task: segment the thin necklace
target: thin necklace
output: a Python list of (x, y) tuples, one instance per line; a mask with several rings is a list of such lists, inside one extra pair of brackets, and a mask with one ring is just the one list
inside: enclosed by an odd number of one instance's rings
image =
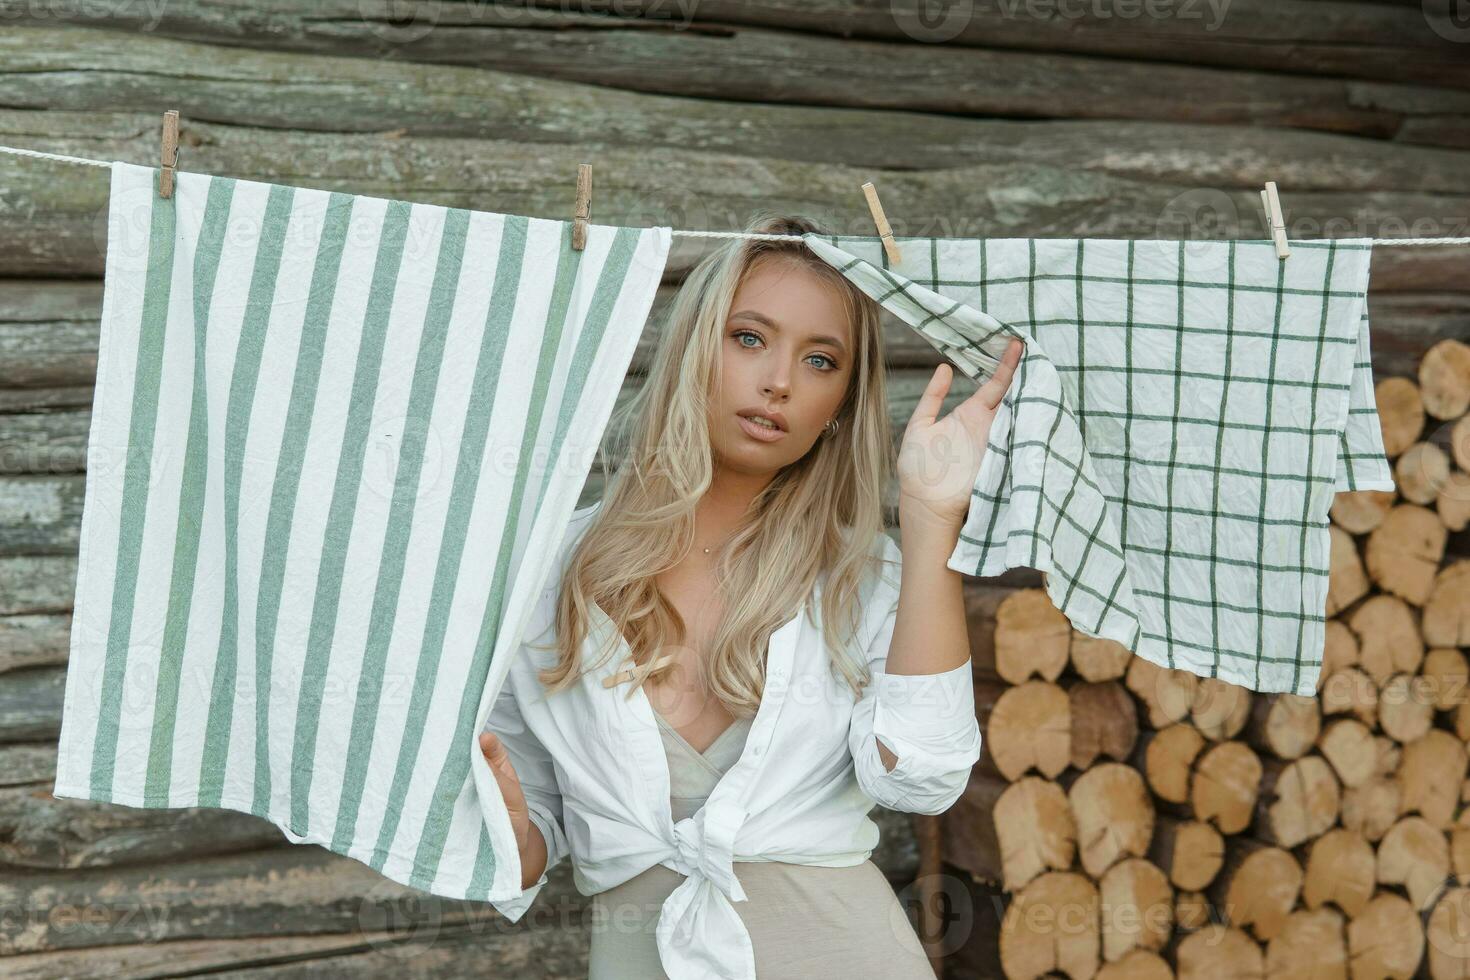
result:
[[(702, 550), (704, 554), (710, 554), (714, 546), (704, 547)], [(728, 534), (718, 544), (722, 544), (732, 535)]]

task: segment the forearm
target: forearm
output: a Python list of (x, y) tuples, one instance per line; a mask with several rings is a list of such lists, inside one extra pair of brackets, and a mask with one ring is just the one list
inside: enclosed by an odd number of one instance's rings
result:
[[(970, 653), (961, 574), (946, 567), (956, 542), (960, 526), (941, 521), (920, 505), (901, 499), (899, 508), (902, 560), (899, 604), (884, 672), (903, 675), (934, 674), (952, 670), (970, 661)], [(877, 743), (880, 757), (890, 772), (898, 762), (897, 756), (879, 739)]]
[(902, 563), (899, 605), (885, 671), (891, 674), (932, 674), (954, 669), (970, 660), (970, 653), (961, 574), (945, 565), (955, 546), (961, 526), (941, 522), (923, 508), (900, 501), (900, 516)]

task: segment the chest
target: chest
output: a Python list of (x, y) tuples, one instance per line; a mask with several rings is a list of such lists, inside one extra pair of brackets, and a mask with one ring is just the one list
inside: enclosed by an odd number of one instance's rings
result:
[[(532, 661), (521, 671), (531, 723), (558, 766), (558, 782), (564, 796), (599, 812), (662, 813), (675, 789), (661, 717), (646, 687), (633, 691), (626, 685), (610, 687), (603, 682), (620, 670), (618, 659), (594, 657), (616, 630), (605, 617), (599, 617), (588, 641), (588, 672), (578, 686), (541, 699)], [(744, 809), (757, 812), (799, 793), (844, 791), (851, 764), (848, 736), (854, 703), (850, 690), (833, 676), (820, 635), (801, 615), (772, 632), (767, 651), (766, 683), (758, 711), (738, 737), (741, 752), (710, 793), (729, 796)], [(713, 730), (707, 742), (688, 741), (694, 750), (708, 749), (723, 735), (726, 744), (738, 736)]]
[(708, 653), (724, 612), (724, 605), (714, 582), (712, 570), (705, 563), (687, 560), (659, 577), (658, 584), (661, 594), (677, 611), (685, 626), (685, 642), (665, 652), (676, 657), (671, 675), (645, 683), (644, 692), (652, 709), (695, 751), (702, 754), (722, 737), (738, 720), (712, 692), (715, 686), (710, 674)]

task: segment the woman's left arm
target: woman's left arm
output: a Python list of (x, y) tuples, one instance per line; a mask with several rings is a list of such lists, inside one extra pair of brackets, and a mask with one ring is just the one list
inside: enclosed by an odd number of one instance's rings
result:
[[(900, 501), (900, 526), (902, 558), (899, 601), (884, 672), (890, 675), (934, 675), (950, 672), (971, 662), (961, 574), (946, 567), (960, 528), (934, 519), (925, 509), (907, 510)], [(886, 768), (891, 771), (897, 763), (897, 756), (879, 738), (878, 751)], [(966, 671), (965, 684), (971, 683)]]
[[(897, 613), (885, 668), (888, 675), (954, 675), (969, 662), (970, 654), (961, 575), (946, 566), (958, 540), (995, 413), (1008, 388), (1024, 348), (1021, 340), (1013, 339), (995, 372), (978, 390), (942, 419), (936, 418), (952, 379), (953, 369), (947, 364), (939, 365), (909, 421), (899, 455), (899, 513), (902, 561)], [(879, 739), (878, 752), (887, 770), (893, 771), (899, 756)]]

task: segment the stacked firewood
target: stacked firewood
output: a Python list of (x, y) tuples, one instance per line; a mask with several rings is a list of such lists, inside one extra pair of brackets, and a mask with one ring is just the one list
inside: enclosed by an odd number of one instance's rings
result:
[(977, 701), (985, 748), (963, 798), (937, 821), (938, 846), (944, 861), (1005, 893), (998, 938), (999, 967), (1006, 977), (1470, 977), (1470, 820), (1467, 743), (1470, 738), (1470, 562), (1461, 553), (1470, 509), (1470, 346), (1446, 339), (1425, 353), (1416, 379), (1392, 377), (1377, 385), (1377, 404), (1398, 491), (1341, 493), (1331, 511), (1332, 564), (1324, 661), (1316, 697), (1262, 693), (1147, 662), (1120, 645), (1076, 632), (1039, 587), (974, 592), (970, 617), (990, 627), (974, 644)]

